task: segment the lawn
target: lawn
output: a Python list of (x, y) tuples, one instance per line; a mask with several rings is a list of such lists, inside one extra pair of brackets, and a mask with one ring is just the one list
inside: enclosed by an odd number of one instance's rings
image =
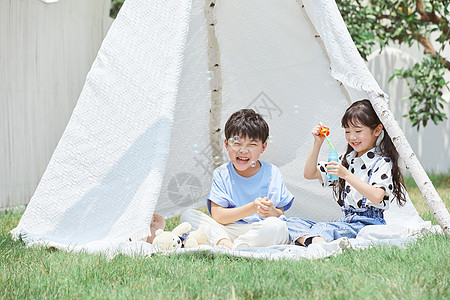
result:
[[(9, 231), (16, 226), (21, 216), (19, 211), (0, 212), (0, 297), (7, 299), (42, 298), (140, 298), (163, 299), (181, 298), (192, 299), (198, 298), (239, 299), (272, 299), (276, 298), (319, 299), (328, 298), (347, 299), (450, 299), (450, 239), (443, 236), (427, 236), (405, 248), (379, 246), (361, 251), (351, 250), (337, 256), (319, 260), (283, 261), (275, 262), (201, 253), (171, 256), (157, 255), (150, 257), (131, 257), (120, 255), (111, 260), (104, 256), (81, 253), (71, 253), (40, 247), (26, 248), (23, 243), (12, 241)], [(423, 218), (435, 222), (419, 191), (412, 180), (408, 178), (407, 183), (409, 195)], [(445, 203), (450, 209), (450, 175), (431, 175), (432, 180)], [(178, 219), (174, 218), (168, 221), (169, 230), (177, 224)]]

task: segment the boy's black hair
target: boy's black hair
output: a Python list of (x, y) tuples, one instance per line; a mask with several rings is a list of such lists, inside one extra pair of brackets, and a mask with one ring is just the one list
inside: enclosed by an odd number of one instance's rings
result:
[(267, 139), (269, 135), (269, 126), (260, 114), (256, 113), (253, 109), (241, 109), (230, 116), (225, 125), (225, 135), (227, 140), (231, 137), (238, 136), (261, 140), (264, 143)]

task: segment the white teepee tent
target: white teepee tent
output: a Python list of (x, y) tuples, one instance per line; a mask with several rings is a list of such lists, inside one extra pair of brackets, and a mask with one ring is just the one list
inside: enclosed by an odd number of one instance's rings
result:
[[(417, 161), (387, 108), (386, 98), (359, 55), (348, 33), (334, 1), (318, 0), (177, 0), (127, 0), (105, 39), (89, 74), (76, 108), (35, 193), (17, 228), (12, 233), (29, 244), (38, 243), (73, 249), (101, 250), (129, 239), (140, 239), (149, 234), (149, 224), (153, 213), (157, 212), (167, 217), (175, 216), (187, 208), (204, 206), (213, 168), (227, 159), (222, 148), (224, 122), (232, 112), (245, 107), (253, 108), (265, 116), (271, 131), (270, 145), (261, 158), (280, 167), (289, 189), (295, 196), (294, 204), (288, 214), (319, 220), (333, 220), (340, 216), (339, 209), (332, 199), (330, 191), (320, 188), (316, 182), (308, 182), (302, 178), (304, 161), (312, 142), (310, 128), (320, 120), (330, 125), (334, 145), (341, 153), (346, 145), (339, 119), (351, 101), (367, 97), (372, 101), (400, 152), (412, 154), (404, 158), (408, 166), (414, 166)], [(421, 226), (422, 222), (411, 204), (401, 210), (394, 208), (386, 217), (391, 225), (409, 219), (411, 226)], [(429, 197), (436, 206), (442, 227), (450, 225), (449, 215), (436, 193)], [(425, 174), (412, 172), (414, 177), (431, 189), (425, 193), (432, 193), (433, 188)]]

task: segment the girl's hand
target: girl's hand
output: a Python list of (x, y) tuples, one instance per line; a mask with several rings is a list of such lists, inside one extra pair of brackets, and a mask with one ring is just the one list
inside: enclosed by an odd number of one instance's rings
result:
[(312, 129), (312, 134), (314, 137), (315, 141), (320, 143), (321, 145), (325, 139), (325, 137), (322, 137), (320, 134), (321, 129), (325, 126), (323, 124), (322, 122), (318, 122), (320, 123)]
[(335, 175), (341, 178), (346, 179), (346, 178), (351, 172), (347, 169), (339, 162), (334, 161), (330, 161), (327, 165), (328, 174), (333, 175)]

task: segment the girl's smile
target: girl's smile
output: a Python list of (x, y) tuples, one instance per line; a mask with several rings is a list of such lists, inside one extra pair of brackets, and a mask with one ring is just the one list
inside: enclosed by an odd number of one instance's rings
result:
[(350, 124), (349, 127), (345, 127), (345, 137), (350, 146), (357, 152), (357, 158), (363, 155), (371, 149), (375, 147), (377, 138), (380, 134), (383, 128), (381, 124), (379, 125), (373, 130), (366, 126), (359, 124), (354, 125)]

